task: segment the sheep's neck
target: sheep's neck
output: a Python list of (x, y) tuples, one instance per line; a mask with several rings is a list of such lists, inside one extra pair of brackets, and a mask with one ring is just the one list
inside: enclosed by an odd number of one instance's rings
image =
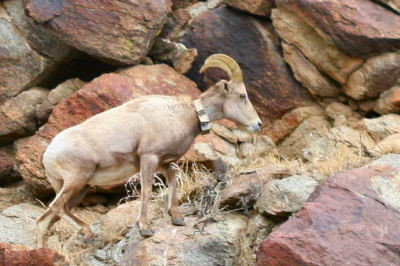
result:
[(213, 94), (215, 95), (205, 96), (207, 97), (201, 97), (201, 101), (204, 107), (205, 111), (209, 117), (210, 121), (211, 122), (216, 120), (221, 119), (224, 117), (223, 110), (223, 100), (221, 99), (221, 95), (217, 94)]

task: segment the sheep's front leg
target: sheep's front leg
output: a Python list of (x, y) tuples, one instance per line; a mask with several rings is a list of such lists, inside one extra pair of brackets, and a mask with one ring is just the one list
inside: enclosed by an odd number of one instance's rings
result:
[(176, 192), (176, 170), (171, 163), (167, 166), (163, 167), (163, 171), (165, 176), (166, 176), (168, 183), (168, 214), (171, 216), (172, 224), (180, 226), (182, 226), (186, 225), (182, 213), (179, 211), (178, 206), (178, 202)]
[(151, 237), (154, 233), (147, 218), (147, 213), (149, 200), (151, 196), (152, 190), (152, 179), (159, 162), (158, 156), (154, 155), (141, 155), (140, 158), (141, 187), (141, 206), (137, 223), (138, 229), (139, 227), (139, 232), (142, 237)]

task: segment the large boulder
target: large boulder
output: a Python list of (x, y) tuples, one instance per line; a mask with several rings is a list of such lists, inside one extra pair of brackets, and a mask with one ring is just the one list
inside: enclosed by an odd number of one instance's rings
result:
[(275, 6), (274, 0), (224, 0), (224, 4), (225, 3), (230, 6), (246, 12), (248, 12), (255, 15), (264, 16), (269, 16), (271, 12), (272, 8), (276, 7)]
[(4, 152), (0, 152), (0, 186), (4, 186), (7, 182), (8, 183), (9, 176), (11, 176), (13, 172), (14, 164), (14, 163), (10, 157), (5, 153)]
[(151, 94), (159, 94), (170, 95), (187, 94), (194, 98), (199, 96), (200, 92), (192, 81), (177, 73), (165, 64), (148, 66), (140, 65), (116, 73), (104, 74), (83, 87), (71, 96), (62, 100), (54, 109), (47, 123), (32, 137), (28, 140), (27, 144), (19, 149), (17, 153), (17, 159), (20, 163), (19, 170), (23, 178), (29, 183), (33, 185), (37, 192), (46, 194), (52, 190), (50, 185), (47, 180), (41, 161), (42, 155), (52, 138), (59, 132), (67, 128), (77, 124), (96, 114), (121, 104), (136, 97)]
[(30, 203), (22, 203), (7, 208), (0, 213), (0, 242), (5, 242), (13, 244), (22, 245), (29, 248), (35, 248), (36, 219), (43, 213), (43, 209), (34, 205)]
[(347, 55), (337, 48), (335, 44), (323, 38), (318, 31), (317, 31), (308, 24), (304, 17), (300, 15), (283, 8), (273, 10), (271, 18), (274, 26), (283, 41), (294, 46), (312, 63), (317, 67), (316, 68), (341, 84), (345, 84), (349, 75), (363, 63), (362, 59), (357, 58)]
[(243, 173), (236, 177), (232, 179), (228, 185), (221, 191), (221, 196), (219, 202), (221, 206), (235, 208), (241, 207), (246, 208), (251, 208), (255, 204), (257, 200), (260, 196), (266, 183), (268, 182), (276, 175), (282, 176), (283, 175), (290, 175), (294, 173), (293, 170), (287, 167), (279, 166), (272, 165), (272, 166), (261, 168), (248, 173)]
[(237, 156), (236, 145), (220, 137), (211, 130), (211, 133), (206, 135), (200, 135), (195, 138), (194, 142), (188, 152), (181, 157), (180, 162), (188, 161), (193, 162), (204, 163), (220, 161), (227, 166), (231, 166), (238, 165), (240, 161)]
[[(141, 201), (137, 200), (133, 200), (122, 204), (111, 210), (94, 222), (91, 228), (98, 238), (103, 238), (105, 243), (112, 242), (110, 243), (115, 243), (123, 239), (124, 237), (135, 224), (138, 216), (141, 205)], [(160, 206), (156, 204), (150, 203), (148, 210), (148, 216), (150, 220), (160, 219), (162, 215), (164, 210)]]
[(329, 167), (334, 171), (333, 169), (340, 169), (346, 165), (344, 164), (350, 164), (355, 160), (361, 162), (362, 158), (365, 154), (365, 153), (374, 149), (376, 145), (374, 141), (366, 131), (362, 130), (358, 130), (342, 125), (331, 128), (328, 133), (321, 136), (307, 145), (306, 147), (302, 149), (302, 157), (311, 162), (315, 162), (318, 161), (330, 163)]
[(33, 19), (26, 15), (24, 11), (24, 0), (5, 0), (3, 3), (10, 17), (12, 22), (18, 29), (20, 33), (24, 36), (26, 40), (32, 48), (43, 56), (52, 60), (56, 62), (61, 62), (65, 60), (70, 59), (74, 54), (71, 47), (68, 46), (61, 42), (57, 37), (50, 34), (42, 27), (36, 23)]
[(182, 32), (183, 36), (179, 40), (189, 48), (197, 47), (198, 55), (187, 75), (197, 83), (203, 91), (210, 83), (224, 76), (213, 70), (206, 71), (206, 78), (208, 82), (204, 83), (203, 76), (198, 73), (206, 57), (216, 52), (227, 54), (236, 60), (242, 69), (246, 86), (251, 100), (262, 119), (265, 125), (278, 118), (295, 107), (302, 106), (311, 101), (307, 90), (297, 83), (284, 61), (279, 51), (279, 47), (270, 23), (247, 14), (236, 11), (224, 6), (213, 10), (205, 10), (190, 21), (191, 30)]
[(18, 182), (15, 182), (6, 186), (7, 187), (0, 187), (0, 212), (12, 206), (17, 205), (23, 202), (34, 202), (35, 198), (32, 193), (30, 185), (22, 181)]
[(36, 116), (39, 121), (43, 122), (47, 120), (50, 115), (53, 108), (58, 102), (65, 98), (69, 96), (81, 88), (85, 83), (78, 78), (73, 78), (75, 79), (70, 79), (63, 82), (56, 86), (56, 88), (52, 89), (42, 103), (36, 106)]
[(194, 4), (195, 3), (201, 1), (199, 0), (172, 0), (172, 8), (174, 9), (178, 9), (187, 7)]
[(398, 265), (400, 261), (398, 246), (400, 242), (400, 197), (398, 192), (400, 188), (400, 155), (387, 155), (365, 167), (343, 172), (331, 178), (320, 186), (311, 196), (300, 211), (290, 217), (288, 221), (273, 232), (263, 241), (257, 255), (257, 265)]
[(359, 125), (358, 125), (361, 129), (365, 130), (373, 137), (375, 141), (379, 141), (389, 136), (400, 132), (400, 115), (396, 114), (388, 114), (375, 118), (369, 118), (371, 119), (366, 118), (362, 119)]
[(400, 51), (395, 53), (385, 53), (368, 59), (361, 67), (351, 74), (345, 87), (344, 88), (344, 92), (349, 96), (357, 100), (362, 100), (379, 96), (379, 94), (395, 85), (400, 76)]
[(136, 0), (124, 2), (114, 1), (84, 1), (72, 0), (68, 1), (56, 0), (51, 2), (38, 0), (28, 0), (25, 8), (28, 15), (64, 42), (69, 45), (104, 60), (118, 64), (136, 64), (142, 61), (148, 52), (153, 43), (156, 36), (160, 32), (170, 10), (171, 2), (168, 0), (148, 0), (142, 1)]
[(56, 66), (55, 62), (43, 56), (31, 47), (28, 43), (25, 36), (20, 33), (18, 29), (13, 23), (6, 9), (2, 6), (0, 6), (0, 89), (0, 104), (5, 102), (9, 98), (15, 96), (24, 90), (36, 84), (40, 81), (45, 78), (49, 70), (53, 69)]
[(31, 249), (31, 250), (23, 246), (8, 244), (10, 243), (0, 243), (0, 265), (15, 266), (26, 266), (37, 265), (44, 266), (63, 265), (65, 262), (64, 257), (60, 255), (54, 250), (47, 248)]
[(306, 147), (311, 143), (317, 139), (322, 135), (326, 135), (331, 127), (330, 123), (322, 116), (312, 116), (302, 122), (289, 136), (282, 141), (278, 147), (280, 152), (284, 155), (293, 158), (298, 158), (302, 156), (303, 150)]
[(339, 85), (331, 79), (323, 74), (304, 56), (302, 52), (293, 45), (287, 44), (282, 41), (282, 45), (284, 53), (284, 57), (286, 61), (291, 67), (294, 73), (295, 78), (305, 86), (309, 91), (313, 95), (325, 97), (335, 97), (339, 95), (341, 91), (341, 89)]
[(359, 0), (332, 0), (324, 1), (302, 0), (276, 0), (276, 3), (279, 8), (286, 8), (296, 13), (323, 36), (337, 45), (343, 51), (353, 56), (366, 58), (372, 55), (400, 48), (400, 16), (389, 10), (371, 1)]
[(303, 122), (303, 121), (312, 116), (324, 116), (324, 110), (318, 105), (312, 105), (310, 106), (300, 107), (295, 109), (290, 112), (286, 113), (281, 119), (275, 121), (270, 125), (262, 129), (261, 133), (268, 136), (276, 143), (280, 141), (286, 137)]
[(255, 208), (261, 213), (266, 213), (272, 215), (286, 215), (298, 211), (318, 185), (318, 182), (307, 176), (294, 175), (280, 180), (270, 180), (263, 189), (260, 197), (257, 201)]
[(37, 130), (36, 111), (36, 106), (42, 103), (48, 94), (47, 90), (39, 88), (32, 88), (32, 89), (25, 91), (14, 97), (9, 99), (4, 103), (0, 105), (0, 145), (9, 143), (19, 138), (33, 134)]
[(240, 251), (240, 237), (247, 224), (247, 220), (245, 216), (241, 214), (231, 213), (213, 219), (201, 221), (193, 217), (185, 217), (187, 225), (183, 227), (178, 227), (171, 225), (169, 221), (164, 220), (160, 220), (155, 227), (155, 235), (147, 239), (138, 238), (137, 230), (133, 229), (128, 236), (129, 238), (123, 257), (120, 263), (124, 265), (161, 265), (165, 264), (170, 265), (234, 265), (238, 263)]
[(380, 114), (396, 113), (400, 113), (400, 84), (394, 86), (390, 89), (382, 93), (379, 98), (376, 102), (373, 108), (374, 111)]
[(377, 143), (375, 147), (371, 151), (376, 154), (373, 155), (381, 155), (391, 153), (395, 153), (400, 154), (400, 133), (395, 133), (397, 134), (390, 135)]
[(375, 0), (378, 2), (382, 3), (388, 7), (399, 13), (400, 13), (400, 1), (398, 0)]

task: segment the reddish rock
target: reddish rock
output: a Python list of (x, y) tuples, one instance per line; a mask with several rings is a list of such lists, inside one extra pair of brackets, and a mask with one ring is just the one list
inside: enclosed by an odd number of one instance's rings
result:
[(194, 142), (189, 150), (180, 158), (179, 162), (199, 162), (209, 164), (210, 162), (222, 160), (225, 164), (232, 165), (238, 163), (235, 145), (225, 140), (220, 137), (212, 131), (208, 134), (204, 135), (200, 135), (195, 138)]
[(368, 59), (362, 66), (349, 76), (348, 82), (343, 89), (344, 93), (356, 100), (362, 100), (376, 97), (381, 93), (395, 85), (398, 79), (400, 79), (400, 52), (394, 53), (385, 53)]
[(107, 1), (97, 1), (93, 0), (87, 1), (72, 0), (67, 2), (60, 0), (51, 1), (29, 0), (25, 7), (28, 15), (64, 42), (69, 45), (99, 58), (119, 64), (137, 64), (143, 60), (151, 46), (156, 36), (160, 32), (170, 10), (171, 0), (157, 0)]
[[(238, 12), (227, 7), (221, 7), (216, 9), (203, 11), (191, 21), (192, 30), (187, 32), (180, 40), (189, 48), (197, 48), (198, 55), (188, 76), (198, 84), (203, 91), (206, 87), (202, 76), (198, 72), (206, 57), (216, 52), (227, 54), (237, 61), (243, 72), (246, 86), (251, 100), (257, 110), (265, 125), (280, 117), (288, 111), (311, 101), (307, 90), (296, 82), (280, 54), (270, 23), (257, 19), (253, 16)], [(206, 74), (209, 84), (224, 76), (219, 72), (210, 69)]]
[(288, 136), (293, 130), (297, 127), (306, 119), (313, 115), (323, 115), (324, 113), (323, 109), (316, 105), (312, 105), (314, 106), (309, 106), (297, 108), (286, 114), (280, 119), (275, 121), (270, 125), (262, 129), (261, 133), (268, 136), (276, 143)]
[(175, 9), (184, 8), (189, 6), (195, 3), (201, 1), (199, 0), (172, 0), (172, 8)]
[(399, 86), (395, 86), (388, 90), (382, 93), (379, 98), (376, 102), (374, 106), (374, 111), (375, 111), (380, 114), (395, 113), (399, 113), (400, 111), (400, 84)]
[(0, 185), (4, 185), (8, 181), (8, 177), (13, 173), (14, 163), (9, 157), (8, 155), (2, 152), (0, 152)]
[[(296, 77), (301, 82), (310, 88), (310, 82), (304, 82), (309, 78), (320, 79), (320, 77), (316, 77), (315, 72), (320, 71), (330, 77), (334, 80), (341, 84), (345, 84), (350, 74), (360, 67), (364, 60), (359, 58), (352, 57), (340, 50), (336, 45), (322, 37), (321, 34), (308, 24), (305, 18), (295, 13), (283, 8), (273, 9), (271, 17), (274, 28), (285, 43), (289, 44), (298, 49), (299, 55), (304, 55), (304, 59), (308, 60), (317, 68), (310, 71), (312, 67), (305, 60), (301, 60), (302, 62), (297, 62), (297, 64), (301, 63), (305, 69), (296, 70), (294, 62), (287, 54), (287, 50), (283, 44), (284, 52), (286, 49), (286, 59), (293, 69)], [(302, 74), (302, 77), (298, 75), (303, 72), (307, 72)], [(312, 81), (315, 84), (317, 80)]]
[(54, 109), (48, 121), (34, 136), (30, 138), (26, 145), (20, 148), (17, 153), (17, 159), (20, 164), (19, 170), (23, 178), (29, 183), (40, 193), (50, 192), (51, 188), (45, 176), (44, 170), (41, 162), (42, 154), (53, 137), (59, 132), (67, 128), (77, 124), (96, 114), (121, 104), (129, 100), (142, 95), (155, 94), (175, 95), (182, 94), (187, 94), (194, 98), (199, 96), (200, 92), (192, 81), (177, 73), (173, 69), (166, 65), (157, 65), (147, 66), (141, 65), (130, 68), (117, 73), (104, 74), (83, 87), (71, 96), (62, 100)]
[(253, 172), (247, 173), (243, 173), (233, 180), (231, 184), (230, 184), (221, 191), (220, 206), (229, 206), (234, 208), (241, 207), (242, 204), (244, 204), (248, 207), (252, 207), (260, 196), (262, 191), (265, 184), (272, 179), (274, 175), (289, 175), (293, 173), (293, 169), (290, 169), (286, 167), (274, 166), (258, 169)]
[(197, 3), (185, 9), (181, 8), (175, 10), (169, 15), (161, 33), (160, 32), (160, 37), (163, 38), (168, 39), (175, 42), (178, 41), (181, 35), (181, 32), (185, 31), (185, 29), (189, 20), (193, 18), (193, 14), (189, 11), (194, 7), (201, 6), (203, 6), (203, 3)]
[(23, 246), (8, 244), (10, 243), (0, 243), (0, 265), (15, 266), (46, 266), (59, 265), (65, 262), (64, 257), (60, 255), (55, 251), (51, 249), (47, 248), (43, 248), (35, 249), (30, 250)]
[(75, 79), (70, 79), (65, 81), (61, 83), (56, 87), (50, 91), (45, 100), (43, 100), (42, 104), (36, 106), (36, 116), (39, 121), (45, 122), (50, 115), (53, 108), (60, 101), (64, 98), (68, 97), (82, 87), (85, 83), (78, 78), (73, 78)]
[(224, 0), (224, 4), (225, 3), (230, 6), (238, 9), (242, 11), (248, 12), (255, 15), (265, 16), (269, 16), (271, 12), (272, 8), (276, 7), (275, 6), (274, 0)]
[(9, 143), (19, 138), (33, 134), (37, 130), (36, 112), (35, 110), (37, 105), (41, 104), (48, 94), (47, 90), (40, 88), (33, 88), (29, 90), (21, 93), (15, 97), (11, 98), (4, 103), (0, 105), (0, 145)]
[(371, 1), (359, 0), (333, 0), (325, 1), (303, 0), (276, 0), (277, 7), (286, 8), (296, 13), (326, 38), (331, 40), (343, 51), (351, 55), (359, 57), (366, 57), (386, 51), (393, 50), (400, 48), (400, 16), (389, 10)]
[(398, 192), (400, 181), (399, 176), (399, 155), (391, 155), (382, 158), (366, 167), (343, 172), (331, 178), (317, 189), (303, 206), (303, 208), (271, 234), (262, 242), (257, 255), (257, 265), (400, 265), (399, 245), (400, 241), (400, 199)]
[(341, 91), (340, 86), (328, 77), (323, 74), (306, 58), (302, 52), (293, 45), (289, 45), (283, 42), (282, 45), (285, 59), (291, 67), (291, 68), (294, 73), (295, 78), (305, 86), (309, 91), (313, 95), (325, 97), (335, 97), (339, 95)]
[(50, 34), (44, 28), (39, 25), (24, 12), (24, 1), (20, 0), (8, 0), (4, 1), (4, 5), (10, 17), (13, 24), (17, 27), (19, 31), (24, 37), (31, 47), (36, 51), (43, 56), (56, 62), (61, 62), (66, 60), (70, 60), (74, 56), (73, 49), (60, 41), (57, 37)]
[(217, 123), (213, 123), (212, 126), (212, 131), (219, 136), (224, 139), (231, 143), (236, 144), (238, 140), (236, 136), (233, 133), (233, 132), (226, 127), (222, 125)]

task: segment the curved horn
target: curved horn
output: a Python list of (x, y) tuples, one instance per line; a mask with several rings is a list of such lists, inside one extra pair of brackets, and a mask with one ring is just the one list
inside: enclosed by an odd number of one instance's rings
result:
[(238, 64), (235, 60), (228, 56), (223, 54), (215, 54), (210, 56), (206, 59), (204, 64), (200, 70), (200, 73), (204, 72), (207, 69), (213, 67), (219, 68), (226, 72), (229, 76), (232, 81), (237, 82), (243, 82), (243, 77), (242, 72)]

